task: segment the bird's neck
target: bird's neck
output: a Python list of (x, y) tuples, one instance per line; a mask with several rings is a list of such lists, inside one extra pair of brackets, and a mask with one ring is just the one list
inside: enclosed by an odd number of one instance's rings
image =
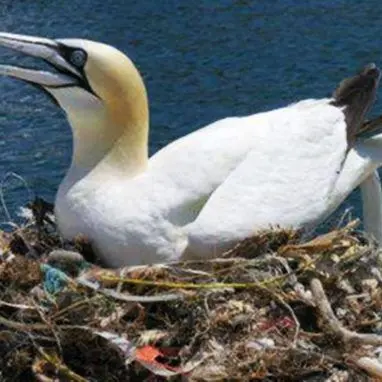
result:
[(118, 109), (111, 107), (94, 109), (92, 113), (67, 115), (72, 128), (73, 134), (73, 151), (71, 167), (68, 174), (80, 178), (91, 172), (95, 173), (106, 172), (110, 175), (121, 175), (125, 178), (136, 175), (146, 169), (148, 161), (148, 138), (149, 120), (147, 107), (144, 103), (133, 108), (129, 108), (129, 105), (123, 105)]

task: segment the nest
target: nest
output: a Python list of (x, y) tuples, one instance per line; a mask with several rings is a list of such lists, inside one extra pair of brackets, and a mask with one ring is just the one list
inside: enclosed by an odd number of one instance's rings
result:
[(233, 380), (248, 381), (365, 381), (382, 378), (382, 365), (379, 361), (382, 342), (381, 328), (382, 300), (380, 257), (377, 245), (356, 230), (357, 221), (308, 241), (301, 238), (299, 232), (276, 229), (262, 232), (244, 241), (220, 258), (211, 260), (131, 267), (115, 270), (104, 268), (98, 264), (84, 238), (69, 243), (62, 240), (56, 232), (49, 205), (37, 199), (30, 207), (33, 214), (24, 226), (0, 235), (0, 380), (5, 381), (127, 381), (131, 380), (154, 381), (171, 380), (210, 381)]

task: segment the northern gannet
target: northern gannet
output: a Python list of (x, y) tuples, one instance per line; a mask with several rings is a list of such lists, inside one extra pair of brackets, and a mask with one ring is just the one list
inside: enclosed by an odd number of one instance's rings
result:
[(370, 142), (378, 141), (372, 135), (365, 143), (357, 138), (357, 131), (373, 101), (380, 74), (375, 65), (370, 65), (354, 78), (343, 83), (332, 98), (304, 100), (280, 109), (244, 117), (231, 117), (216, 122), (175, 141), (148, 158), (148, 139), (149, 117), (147, 95), (141, 76), (129, 58), (113, 47), (93, 41), (74, 39), (57, 40), (4, 33), (0, 33), (0, 45), (44, 60), (55, 68), (55, 72), (41, 71), (0, 64), (0, 73), (37, 85), (50, 94), (65, 112), (73, 132), (73, 152), (71, 165), (57, 192), (55, 210), (59, 230), (65, 238), (71, 239), (80, 233), (88, 237), (93, 247), (105, 264), (112, 267), (173, 261), (181, 258), (216, 255), (257, 230), (273, 225), (298, 228), (316, 224), (331, 213), (355, 187), (367, 179), (382, 162), (381, 154), (375, 154), (369, 148)]

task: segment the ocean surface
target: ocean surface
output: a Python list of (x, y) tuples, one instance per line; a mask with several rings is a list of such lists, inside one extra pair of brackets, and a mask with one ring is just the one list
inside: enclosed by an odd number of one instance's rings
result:
[[(0, 24), (3, 31), (58, 38), (74, 37), (98, 40), (115, 46), (128, 54), (136, 64), (143, 76), (149, 93), (151, 118), (150, 149), (151, 154), (173, 140), (209, 123), (226, 116), (250, 114), (275, 108), (304, 98), (329, 96), (342, 79), (353, 74), (366, 63), (373, 62), (382, 66), (382, 0), (357, 1), (353, 0), (274, 0), (270, 1), (232, 0), (110, 0), (76, 0), (62, 1), (40, 0), (0, 0)], [(14, 80), (0, 78), (0, 176), (2, 194), (12, 219), (16, 219), (16, 209), (37, 195), (53, 201), (56, 190), (70, 162), (71, 150), (71, 132), (64, 115), (46, 96), (33, 87)], [(361, 212), (359, 194), (356, 190), (342, 208), (352, 207), (352, 214), (356, 216)], [(20, 56), (1, 48), (0, 63), (19, 63)], [(382, 113), (382, 101), (378, 100), (371, 114)], [(6, 176), (13, 172), (24, 179), (29, 189), (16, 177)], [(1, 206), (0, 221), (9, 220)]]

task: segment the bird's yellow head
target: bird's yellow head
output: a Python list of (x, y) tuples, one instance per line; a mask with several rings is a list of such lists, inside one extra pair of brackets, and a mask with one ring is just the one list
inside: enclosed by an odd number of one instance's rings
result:
[(52, 96), (65, 112), (72, 127), (74, 143), (73, 161), (79, 166), (91, 168), (107, 156), (116, 163), (124, 167), (143, 167), (147, 159), (148, 119), (148, 104), (146, 91), (142, 78), (132, 61), (124, 54), (112, 46), (93, 41), (77, 39), (50, 39), (5, 33), (0, 33), (0, 45), (43, 60), (54, 67), (55, 71), (44, 71), (0, 64), (0, 74), (20, 79), (38, 86)]

